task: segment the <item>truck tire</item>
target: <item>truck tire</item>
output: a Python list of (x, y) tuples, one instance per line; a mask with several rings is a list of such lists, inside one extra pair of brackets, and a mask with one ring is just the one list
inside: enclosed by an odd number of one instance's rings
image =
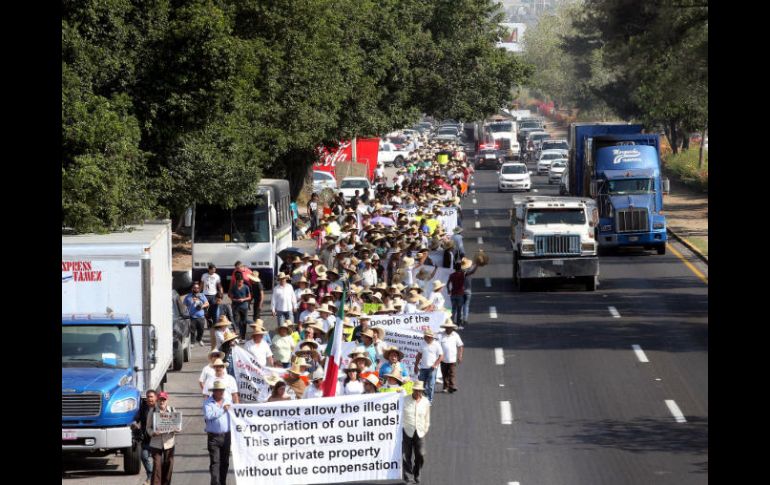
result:
[(137, 475), (140, 471), (142, 467), (141, 458), (141, 451), (142, 449), (140, 441), (132, 440), (132, 447), (123, 449), (123, 457), (124, 473), (127, 475)]
[(403, 157), (399, 155), (399, 156), (396, 157), (393, 162), (393, 166), (396, 168), (402, 168), (403, 166)]
[(585, 284), (587, 292), (588, 291), (595, 291), (597, 287), (598, 280), (598, 276), (588, 276), (590, 277), (586, 277)]
[(658, 256), (659, 255), (665, 255), (666, 253), (666, 245), (665, 243), (660, 245), (656, 248)]
[(185, 340), (185, 344), (184, 348), (183, 355), (184, 362), (189, 362), (191, 357), (191, 337), (188, 335)]
[(514, 284), (517, 288), (520, 293), (526, 291), (529, 285), (527, 280), (519, 278), (519, 267), (517, 254), (518, 253), (514, 252), (513, 259), (513, 276)]
[(183, 368), (184, 360), (184, 340), (179, 343), (173, 351), (173, 355), (172, 368), (175, 371), (179, 371)]

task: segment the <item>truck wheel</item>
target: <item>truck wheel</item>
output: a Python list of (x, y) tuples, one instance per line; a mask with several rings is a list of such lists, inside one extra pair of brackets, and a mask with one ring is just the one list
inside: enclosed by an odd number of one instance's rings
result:
[(132, 442), (132, 447), (123, 449), (123, 455), (124, 473), (127, 475), (137, 475), (140, 471), (142, 466), (141, 463), (141, 442), (134, 440)]
[(396, 157), (393, 163), (393, 166), (396, 168), (401, 168), (403, 165), (403, 157), (399, 155), (399, 156)]
[(588, 276), (590, 277), (586, 277), (586, 282), (585, 286), (587, 291), (595, 291), (597, 286), (598, 280), (597, 282), (598, 278), (597, 276)]
[(172, 367), (174, 371), (178, 371), (182, 369), (184, 361), (184, 341), (181, 341), (176, 347), (173, 351), (173, 367)]
[(517, 253), (514, 252), (513, 259), (513, 276), (514, 284), (517, 288), (519, 292), (525, 292), (528, 286), (526, 279), (521, 279), (519, 276), (519, 267)]
[(656, 248), (658, 256), (659, 255), (665, 255), (666, 253), (666, 245), (665, 243), (660, 245)]
[(191, 337), (188, 335), (185, 340), (185, 344), (184, 348), (183, 355), (184, 362), (189, 362), (191, 357)]

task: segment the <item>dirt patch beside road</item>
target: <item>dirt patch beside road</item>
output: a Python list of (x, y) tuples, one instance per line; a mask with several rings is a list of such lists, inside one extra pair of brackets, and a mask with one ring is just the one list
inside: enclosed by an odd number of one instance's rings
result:
[(172, 233), (172, 271), (187, 271), (192, 269), (192, 249), (191, 239), (189, 236), (181, 235), (176, 233)]

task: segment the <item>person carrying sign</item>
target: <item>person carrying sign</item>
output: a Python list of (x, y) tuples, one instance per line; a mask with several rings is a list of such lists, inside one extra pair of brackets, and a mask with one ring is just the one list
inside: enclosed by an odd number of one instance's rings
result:
[(165, 392), (159, 392), (157, 398), (157, 406), (147, 415), (147, 429), (151, 437), (149, 446), (153, 462), (153, 473), (151, 483), (153, 485), (170, 485), (173, 471), (175, 439), (175, 431), (165, 433), (155, 432), (155, 425), (156, 415), (162, 413), (175, 412), (174, 408), (168, 405), (168, 394)]
[(225, 485), (229, 468), (229, 459), (231, 442), (230, 429), (230, 416), (228, 412), (233, 403), (229, 397), (224, 382), (215, 380), (211, 389), (212, 395), (206, 399), (203, 405), (203, 413), (205, 421), (205, 430), (207, 434), (207, 445), (210, 461), (210, 467), (211, 485)]

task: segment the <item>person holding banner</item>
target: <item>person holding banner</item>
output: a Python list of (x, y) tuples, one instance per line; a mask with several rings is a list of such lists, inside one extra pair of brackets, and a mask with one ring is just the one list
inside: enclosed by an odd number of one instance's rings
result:
[[(267, 332), (262, 325), (264, 323), (260, 318), (257, 322), (249, 325), (252, 329), (252, 340), (245, 345), (245, 350), (250, 353), (255, 357), (258, 364), (263, 367), (274, 367), (273, 353), (269, 346), (264, 340), (264, 336)], [(286, 322), (292, 323), (286, 319), (282, 324)]]
[(153, 472), (151, 485), (170, 485), (173, 473), (175, 438), (176, 431), (164, 432), (159, 432), (155, 431), (155, 425), (156, 415), (160, 413), (175, 412), (173, 407), (168, 406), (168, 393), (164, 392), (159, 392), (157, 398), (157, 403), (155, 408), (148, 413), (147, 418), (147, 429), (151, 436), (149, 447), (153, 462)]
[(379, 380), (376, 375), (372, 373), (365, 378), (363, 382), (364, 384), (364, 394), (372, 394), (378, 392)]
[(286, 382), (279, 378), (275, 376), (270, 376), (266, 379), (271, 389), (271, 394), (266, 402), (278, 402), (283, 401), (292, 400), (292, 396), (287, 393), (287, 386)]
[(415, 483), (420, 483), (420, 473), (424, 464), (425, 456), (425, 438), (430, 426), (430, 413), (431, 403), (423, 396), (424, 386), (423, 381), (417, 381), (413, 387), (411, 395), (404, 398), (402, 447), (404, 476), (412, 474)]
[(287, 374), (283, 378), (285, 382), (293, 392), (296, 399), (301, 399), (308, 384), (309, 384), (309, 380), (307, 376), (307, 371), (308, 365), (303, 357), (297, 357), (289, 369)]
[(211, 390), (213, 394), (206, 399), (203, 405), (203, 413), (205, 421), (205, 431), (207, 435), (207, 445), (210, 461), (209, 472), (210, 470), (211, 485), (225, 485), (229, 469), (229, 459), (231, 443), (229, 410), (233, 403), (229, 398), (223, 381), (215, 381)]
[(440, 344), (434, 340), (434, 335), (431, 328), (424, 329), (424, 343), (419, 351), (416, 355), (414, 370), (418, 375), (418, 379), (424, 383), (425, 389), (424, 389), (426, 398), (432, 402), (433, 395), (436, 376), (436, 371), (443, 359), (443, 351)]

